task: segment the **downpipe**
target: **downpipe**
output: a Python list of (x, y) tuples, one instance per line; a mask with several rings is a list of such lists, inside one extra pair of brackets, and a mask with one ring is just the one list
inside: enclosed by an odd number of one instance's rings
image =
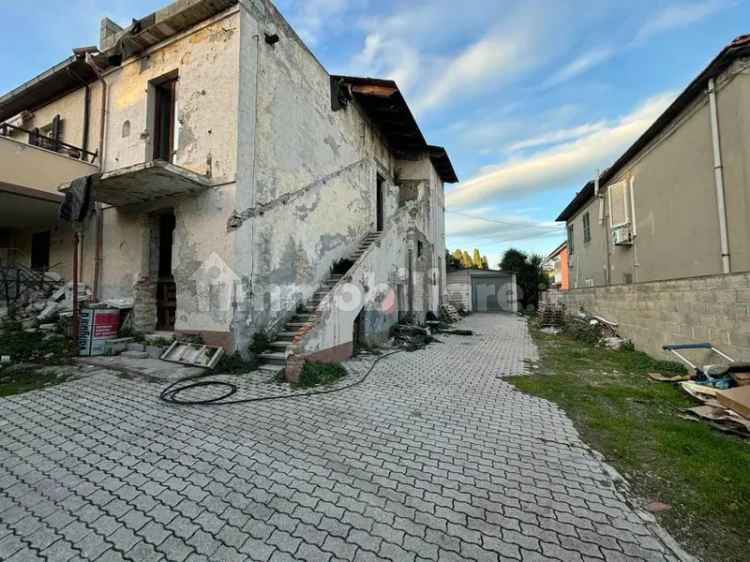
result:
[(730, 253), (729, 254), (727, 225), (724, 180), (723, 179), (723, 166), (720, 141), (718, 113), (715, 79), (711, 78), (708, 83), (708, 91), (714, 163), (714, 174), (720, 232), (721, 248), (722, 272), (726, 274), (731, 272)]

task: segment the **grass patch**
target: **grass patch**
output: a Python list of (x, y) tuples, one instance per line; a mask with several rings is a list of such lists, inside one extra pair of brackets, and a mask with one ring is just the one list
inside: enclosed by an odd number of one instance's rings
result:
[(323, 364), (325, 363), (306, 362), (298, 383), (294, 386), (300, 388), (307, 388), (324, 385), (332, 384), (347, 375), (346, 369), (340, 363)]
[(71, 340), (59, 334), (47, 336), (40, 332), (30, 333), (22, 329), (20, 322), (6, 321), (0, 327), (0, 355), (9, 355), (13, 363), (44, 361), (45, 365), (56, 364), (64, 364), (69, 362), (73, 352)]
[(750, 441), (718, 432), (705, 424), (682, 419), (677, 416), (680, 409), (695, 406), (696, 402), (672, 384), (653, 382), (645, 376), (649, 372), (673, 373), (685, 371), (681, 365), (666, 361), (659, 361), (631, 348), (616, 351), (600, 348), (565, 335), (554, 336), (532, 329), (532, 334), (540, 349), (540, 361), (532, 375), (506, 378), (522, 391), (547, 399), (561, 406), (574, 422), (584, 441), (604, 454), (609, 462), (625, 475), (635, 493), (641, 498), (661, 501), (672, 505), (672, 509), (659, 515), (659, 520), (682, 545), (705, 561), (739, 561), (747, 559), (747, 549), (750, 542), (750, 469)]
[(7, 368), (0, 371), (0, 397), (10, 396), (44, 388), (65, 382), (71, 376), (60, 376), (56, 373), (33, 366), (24, 366), (19, 368)]

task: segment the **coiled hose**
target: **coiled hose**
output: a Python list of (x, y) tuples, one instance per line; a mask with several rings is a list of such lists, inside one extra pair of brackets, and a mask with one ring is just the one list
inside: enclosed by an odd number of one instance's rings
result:
[[(167, 386), (160, 394), (160, 399), (165, 402), (177, 405), (208, 406), (233, 405), (301, 397), (308, 397), (318, 395), (329, 394), (349, 389), (363, 383), (369, 376), (379, 362), (404, 350), (400, 349), (379, 356), (371, 365), (363, 377), (347, 385), (335, 388), (289, 394), (232, 400), (225, 400), (238, 392), (238, 386), (233, 383), (216, 380), (200, 380), (214, 375), (214, 373), (204, 373), (181, 378)], [(198, 400), (182, 400), (178, 397), (180, 393), (194, 389), (207, 387), (219, 387), (225, 389), (224, 393), (217, 397)]]

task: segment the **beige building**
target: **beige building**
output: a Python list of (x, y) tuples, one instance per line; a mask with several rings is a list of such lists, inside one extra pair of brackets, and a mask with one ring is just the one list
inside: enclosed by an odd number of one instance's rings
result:
[(352, 257), (352, 264), (332, 289), (328, 302), (347, 292), (346, 306), (330, 306), (304, 318), (276, 355), (280, 362), (290, 355), (340, 357), (350, 353), (355, 337), (382, 339), (401, 314), (436, 311), (446, 292), (443, 183), (458, 181), (445, 149), (428, 145), (394, 81), (330, 76), (268, 0), (180, 0), (125, 27), (103, 19), (99, 46), (75, 49), (73, 56), (0, 98), (0, 260), (49, 269), (72, 278), (72, 228), (55, 220), (62, 190), (70, 189), (89, 175), (97, 203), (95, 214), (82, 226), (80, 253), (81, 276), (99, 299), (133, 298), (136, 327), (144, 333), (158, 329), (201, 334), (208, 342), (243, 350), (255, 332), (283, 333), (301, 306), (312, 299), (336, 262)]
[(557, 219), (568, 224), (569, 288), (577, 288), (636, 283), (750, 271), (750, 134), (750, 37), (744, 35), (728, 45), (639, 139), (596, 181), (589, 182), (575, 197)]

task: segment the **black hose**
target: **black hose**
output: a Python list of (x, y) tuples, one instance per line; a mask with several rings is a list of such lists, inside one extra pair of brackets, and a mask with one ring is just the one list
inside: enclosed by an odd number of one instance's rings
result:
[[(238, 386), (233, 383), (216, 380), (198, 380), (215, 375), (212, 373), (204, 373), (181, 378), (167, 386), (160, 394), (160, 399), (168, 403), (179, 405), (207, 406), (214, 405), (232, 405), (292, 398), (313, 396), (333, 393), (352, 388), (364, 382), (369, 376), (380, 361), (403, 351), (400, 349), (380, 356), (373, 362), (363, 377), (354, 382), (347, 385), (330, 389), (289, 394), (225, 401), (225, 400), (238, 392)], [(180, 393), (192, 389), (212, 386), (221, 387), (227, 389), (223, 395), (213, 398), (198, 400), (181, 400), (177, 397)]]

